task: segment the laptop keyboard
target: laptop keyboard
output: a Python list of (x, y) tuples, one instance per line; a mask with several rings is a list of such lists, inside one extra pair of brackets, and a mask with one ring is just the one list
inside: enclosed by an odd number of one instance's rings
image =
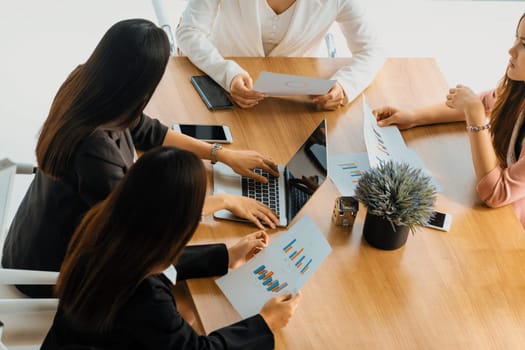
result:
[(243, 176), (242, 179), (242, 194), (247, 197), (255, 199), (265, 204), (276, 213), (279, 214), (279, 178), (271, 175), (267, 172), (261, 169), (254, 169), (254, 172), (267, 178), (269, 183), (263, 184), (253, 179)]

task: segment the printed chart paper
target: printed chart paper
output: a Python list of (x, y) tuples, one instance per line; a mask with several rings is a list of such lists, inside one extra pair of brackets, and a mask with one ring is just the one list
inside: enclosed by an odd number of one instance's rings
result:
[(355, 189), (358, 182), (364, 172), (370, 169), (368, 155), (365, 151), (360, 153), (332, 155), (328, 157), (328, 170), (330, 177), (342, 196), (351, 196), (355, 195)]
[(308, 95), (324, 95), (330, 90), (337, 80), (330, 80), (300, 76), (275, 73), (262, 71), (254, 85), (253, 90), (261, 92), (271, 96), (285, 96)]
[(399, 130), (396, 126), (388, 126), (382, 127), (378, 126), (375, 117), (367, 104), (363, 95), (364, 136), (370, 167), (375, 167), (390, 160), (408, 163), (411, 167), (421, 169), (426, 175), (432, 178), (432, 183), (435, 187), (437, 192), (442, 192), (442, 187), (439, 182), (435, 179), (419, 157), (416, 152), (406, 146)]
[(232, 270), (226, 275), (215, 281), (230, 302), (244, 319), (259, 313), (263, 305), (272, 297), (289, 292), (296, 294), (306, 281), (321, 264), (330, 252), (331, 248), (325, 238), (311, 218), (305, 215), (288, 230), (276, 239), (265, 249), (241, 267)]
[(389, 160), (400, 160), (400, 155), (401, 155), (408, 150), (401, 135), (398, 128), (395, 126), (388, 126), (382, 127), (378, 126), (375, 117), (367, 104), (364, 96), (363, 95), (364, 137), (370, 166), (375, 167), (388, 161)]

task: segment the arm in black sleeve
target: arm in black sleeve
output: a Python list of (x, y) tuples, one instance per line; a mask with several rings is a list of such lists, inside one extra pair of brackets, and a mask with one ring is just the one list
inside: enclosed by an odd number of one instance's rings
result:
[(227, 349), (274, 349), (274, 336), (270, 329), (260, 314), (258, 314), (217, 330), (211, 333), (207, 338), (217, 337), (221, 338)]
[(181, 255), (175, 264), (174, 264), (177, 271), (177, 280), (182, 280), (194, 278), (198, 278), (225, 275), (228, 271), (228, 266), (229, 262), (228, 251), (224, 244), (209, 244), (207, 245), (194, 245), (185, 247)]
[(203, 350), (222, 349), (243, 350), (247, 349), (256, 350), (268, 350), (274, 348), (274, 339), (273, 334), (262, 317), (259, 314), (217, 330), (207, 335), (200, 336), (194, 330), (179, 314), (176, 307), (176, 303), (171, 292), (171, 283), (162, 276), (148, 278), (147, 282), (137, 292), (127, 305), (121, 317), (128, 326), (123, 326), (130, 332), (125, 338), (140, 343), (142, 349), (196, 349)]
[(157, 146), (161, 146), (168, 131), (168, 127), (164, 125), (157, 120), (149, 117), (144, 114), (142, 114), (139, 122), (137, 126), (130, 130), (131, 135), (136, 149), (143, 151), (146, 151)]
[(100, 331), (87, 327), (85, 323), (76, 321), (67, 317), (60, 306), (44, 343), (42, 349), (61, 349), (73, 344), (87, 348), (136, 349), (152, 350), (167, 349), (216, 350), (246, 350), (269, 350), (274, 348), (274, 339), (273, 334), (264, 320), (259, 314), (212, 332), (208, 336), (197, 334), (190, 324), (185, 321), (178, 312), (172, 291), (173, 285), (164, 275), (154, 275), (146, 278), (135, 290), (132, 295), (119, 310), (115, 318), (112, 331)]
[(125, 154), (118, 148), (112, 140), (105, 136), (99, 134), (86, 141), (79, 150), (75, 160), (75, 173), (77, 190), (80, 196), (90, 207), (105, 199), (122, 178), (129, 167), (132, 163), (132, 154), (130, 150)]

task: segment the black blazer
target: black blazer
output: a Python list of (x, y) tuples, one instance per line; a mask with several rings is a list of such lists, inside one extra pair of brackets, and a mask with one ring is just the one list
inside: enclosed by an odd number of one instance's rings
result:
[[(38, 171), (19, 207), (8, 232), (3, 250), (2, 266), (6, 268), (33, 269), (37, 270), (58, 271), (64, 258), (68, 243), (76, 227), (85, 213), (94, 205), (105, 198), (129, 169), (134, 162), (134, 149), (145, 150), (161, 145), (168, 129), (158, 121), (142, 115), (140, 122), (134, 129), (117, 132), (103, 131), (96, 131), (84, 140), (75, 152), (74, 158), (67, 170), (67, 174), (62, 178), (55, 180)], [(51, 286), (17, 286), (22, 292), (34, 297), (51, 297)]]
[[(172, 292), (173, 284), (163, 275), (156, 275), (147, 278), (142, 282), (117, 314), (114, 325), (111, 330), (104, 332), (89, 331), (89, 325), (81, 324), (65, 316), (60, 306), (41, 349), (48, 350), (80, 347), (99, 349), (150, 349), (154, 350), (173, 349), (274, 349), (274, 337), (263, 318), (259, 314), (213, 332), (207, 336), (199, 336), (187, 322), (178, 313)], [(177, 273), (177, 280), (226, 274), (228, 267), (228, 255), (226, 247), (222, 244), (191, 246), (187, 247), (176, 265)]]

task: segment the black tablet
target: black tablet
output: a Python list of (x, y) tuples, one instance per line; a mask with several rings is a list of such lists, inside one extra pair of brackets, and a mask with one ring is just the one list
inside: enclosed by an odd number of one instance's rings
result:
[(229, 98), (227, 93), (223, 88), (207, 75), (201, 76), (191, 76), (191, 82), (208, 108), (212, 110), (224, 109), (228, 109), (233, 108), (233, 104)]

